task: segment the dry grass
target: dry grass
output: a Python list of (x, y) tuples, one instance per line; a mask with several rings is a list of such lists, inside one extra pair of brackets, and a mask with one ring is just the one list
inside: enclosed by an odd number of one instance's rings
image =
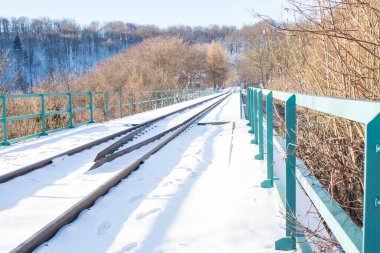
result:
[[(114, 92), (109, 94), (108, 101), (110, 107), (115, 106), (109, 109), (109, 119), (114, 119), (120, 117), (120, 99), (119, 92), (127, 92), (134, 91), (134, 113), (148, 110), (150, 106), (146, 103), (139, 102), (156, 98), (154, 94), (143, 93), (139, 91), (150, 90), (185, 89), (204, 88), (215, 86), (226, 86), (231, 77), (228, 63), (229, 59), (219, 43), (188, 45), (181, 38), (173, 37), (157, 37), (151, 39), (147, 39), (123, 53), (114, 56), (109, 59), (97, 64), (86, 73), (80, 76), (74, 75), (63, 79), (57, 80), (54, 75), (50, 76), (49, 80), (34, 87), (33, 93), (51, 93), (89, 91), (94, 91), (93, 102), (95, 107), (104, 107), (106, 103), (106, 98), (104, 94), (97, 94), (105, 91)], [(39, 114), (41, 105), (40, 98), (26, 99), (7, 99), (7, 116), (15, 116), (33, 114)], [(41, 132), (41, 118), (21, 120), (8, 123), (8, 139), (16, 138)], [(45, 98), (46, 111), (68, 110), (68, 96), (50, 96)], [(67, 112), (46, 117), (46, 130), (64, 127), (69, 125), (69, 116)], [(72, 99), (73, 108), (89, 106), (89, 95), (74, 95)], [(86, 111), (73, 112), (73, 124), (79, 124), (90, 120), (90, 112)], [(94, 108), (94, 121), (101, 122), (106, 120), (106, 112), (104, 108)], [(130, 104), (133, 96), (129, 93), (122, 96), (123, 104)], [(131, 105), (122, 107), (123, 116), (132, 114), (132, 108)], [(0, 62), (0, 73), (3, 68)], [(156, 94), (159, 99), (161, 94)], [(151, 103), (152, 108), (156, 106)], [(2, 137), (2, 127), (0, 133)]]
[[(270, 28), (270, 32), (266, 42), (262, 44), (270, 56), (264, 66), (268, 66), (264, 73), (269, 73), (266, 86), (271, 89), (335, 97), (358, 99), (380, 100), (380, 0), (361, 1), (357, 0), (339, 1), (326, 0), (318, 1), (314, 0), (304, 1), (289, 0), (293, 11), (303, 18), (299, 21), (291, 24), (280, 24), (263, 17)], [(361, 226), (363, 221), (363, 174), (364, 130), (361, 124), (319, 113), (311, 110), (299, 109), (298, 114), (297, 137), (297, 154), (326, 188), (334, 199), (338, 201), (355, 223)], [(284, 131), (283, 114), (280, 109), (277, 113), (277, 122), (280, 129), (280, 133)], [(261, 79), (262, 75), (257, 68), (249, 78)], [(246, 52), (245, 59), (259, 60), (260, 54), (252, 57), (251, 52)], [(243, 75), (247, 73), (242, 69)], [(263, 39), (262, 35), (256, 35)]]

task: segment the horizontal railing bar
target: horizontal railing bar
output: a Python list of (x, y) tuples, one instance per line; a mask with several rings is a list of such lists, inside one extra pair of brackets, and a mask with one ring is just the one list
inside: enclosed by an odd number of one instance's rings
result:
[[(88, 95), (92, 93), (94, 95), (114, 94), (119, 95), (129, 95), (133, 93), (137, 94), (135, 95), (142, 94), (152, 94), (156, 93), (156, 94), (161, 92), (164, 94), (171, 91), (173, 95), (174, 94), (183, 95), (188, 95), (195, 94), (198, 92), (186, 93), (186, 91), (174, 90), (158, 90), (156, 91), (136, 91), (120, 92), (116, 91), (108, 92), (92, 92), (88, 91), (78, 92), (71, 92), (39, 93), (17, 94), (6, 94), (0, 95), (0, 97), (13, 98), (22, 98), (39, 97), (43, 95), (46, 97), (57, 96), (68, 96), (69, 94), (76, 95)], [(263, 93), (265, 94), (264, 91), (263, 89)]]
[(5, 97), (6, 99), (23, 98), (34, 98), (39, 97), (43, 94), (34, 93), (36, 94), (7, 94), (1, 95), (1, 97)]
[(62, 96), (64, 97), (69, 95), (69, 92), (64, 92), (66, 93), (47, 93), (43, 95), (46, 97), (51, 97)]
[(90, 121), (85, 121), (87, 122), (83, 122), (75, 124), (75, 127), (77, 127), (89, 124), (92, 122)]
[[(363, 249), (365, 235), (359, 226), (356, 225), (348, 214), (344, 211), (342, 207), (331, 195), (300, 159), (296, 157), (293, 175), (294, 175), (299, 185), (303, 190), (322, 218), (334, 236), (346, 252), (360, 253)], [(278, 91), (274, 91), (255, 88), (250, 88), (262, 91), (264, 95), (272, 94), (273, 98), (286, 102), (286, 109), (290, 100), (295, 98), (295, 104), (310, 109), (320, 112), (366, 124), (372, 121), (380, 112), (380, 103), (371, 101), (338, 98), (334, 97), (326, 97)], [(272, 128), (273, 134), (270, 141), (276, 146), (277, 151), (284, 158), (288, 157), (289, 148), (286, 147), (288, 140), (285, 142)], [(257, 107), (256, 102), (248, 102), (250, 107), (254, 109), (253, 115), (257, 115)], [(286, 167), (286, 184), (293, 183), (288, 178), (288, 167)], [(286, 197), (286, 201), (292, 201), (292, 195)], [(286, 115), (286, 121), (292, 116), (297, 117), (292, 115)], [(262, 109), (258, 109), (260, 113)]]
[[(380, 102), (361, 100), (347, 99), (332, 97), (327, 97), (301, 94), (297, 93), (292, 93), (277, 91), (273, 91), (273, 97), (284, 101), (291, 95), (296, 95), (296, 103), (297, 105), (335, 116), (362, 123), (367, 123), (375, 117), (380, 111)], [(262, 89), (264, 94), (267, 94), (271, 91)]]
[[(94, 95), (103, 95), (107, 94), (112, 95), (129, 95), (133, 92), (120, 92), (114, 91), (112, 92), (93, 92)], [(135, 93), (138, 91), (132, 91)]]
[[(310, 173), (306, 166), (298, 157), (296, 160), (296, 169), (295, 171), (297, 180), (330, 229), (338, 241), (347, 252), (359, 253), (362, 243), (362, 232), (359, 227), (355, 224), (345, 211), (341, 207), (331, 196), (321, 184), (317, 178)], [(286, 152), (285, 141), (274, 131), (276, 135), (273, 142), (277, 149), (285, 160)]]
[(51, 133), (58, 132), (64, 130), (70, 129), (70, 127), (68, 126), (64, 126), (64, 127), (53, 129), (49, 129), (51, 130), (46, 131), (46, 133)]
[(298, 181), (328, 226), (342, 247), (346, 252), (359, 253), (361, 252), (362, 240), (363, 233), (342, 208), (331, 196), (327, 191), (314, 176), (310, 175), (310, 173), (299, 159), (297, 159), (296, 176)]
[(42, 116), (41, 114), (31, 114), (29, 115), (15, 116), (11, 117), (7, 117), (7, 121), (9, 122), (21, 120), (27, 119), (38, 118)]
[[(94, 106), (95, 109), (105, 109), (108, 107), (106, 106)], [(116, 107), (120, 108), (120, 105), (109, 105), (108, 108), (118, 108)]]
[[(124, 91), (111, 91), (95, 92), (89, 91), (67, 92), (43, 93), (17, 94), (6, 94), (0, 95), (1, 103), (4, 107), (2, 110), (3, 115), (0, 121), (3, 132), (3, 142), (0, 143), (2, 146), (22, 140), (44, 135), (48, 133), (54, 132), (74, 127), (79, 125), (73, 123), (73, 112), (84, 111), (89, 110), (90, 116), (90, 121), (82, 124), (95, 123), (94, 116), (95, 109), (100, 109), (105, 110), (105, 121), (109, 121), (109, 109), (116, 108), (120, 108), (120, 117), (123, 117), (123, 107), (131, 107), (131, 113), (132, 115), (138, 111), (143, 111), (142, 106), (146, 107), (149, 103), (149, 110), (176, 102), (178, 102), (201, 96), (213, 94), (217, 90), (207, 89), (200, 92), (197, 90), (180, 90), (166, 89), (164, 90)], [(34, 118), (41, 118), (41, 133), (28, 136), (24, 136), (8, 141), (7, 123), (18, 120), (31, 119)], [(38, 114), (23, 115), (19, 115), (11, 117), (7, 116), (7, 107), (13, 106), (11, 103), (7, 104), (7, 99), (21, 99), (24, 98), (31, 98), (38, 99), (40, 109)], [(56, 129), (46, 130), (46, 117), (66, 113), (68, 114), (68, 126)], [(46, 97), (55, 97), (60, 98), (68, 104), (64, 105), (66, 109), (54, 111), (47, 111), (46, 104), (51, 102)], [(74, 102), (75, 96), (84, 96), (86, 103), (84, 106), (76, 107)], [(109, 105), (109, 99), (111, 95), (116, 95), (120, 102), (116, 105)], [(104, 100), (105, 106), (95, 106), (96, 101), (94, 95), (101, 95), (105, 98), (98, 96), (96, 99)], [(128, 102), (130, 103), (123, 104), (123, 101)], [(140, 110), (137, 109), (140, 104), (141, 106)]]
[(77, 108), (73, 108), (74, 113), (76, 111), (80, 111), (89, 110), (92, 108), (88, 107), (75, 107)]
[(41, 135), (41, 133), (35, 133), (37, 134), (33, 134), (29, 135), (16, 138), (9, 140), (9, 143), (13, 143), (11, 144), (18, 142), (26, 140), (37, 137), (40, 137)]
[[(272, 90), (273, 97), (274, 98), (280, 100), (284, 102), (290, 97), (294, 94), (285, 92), (278, 91), (273, 91)], [(266, 90), (262, 89), (263, 93), (263, 94), (267, 95), (271, 90)], [(258, 90), (260, 90), (259, 88)]]

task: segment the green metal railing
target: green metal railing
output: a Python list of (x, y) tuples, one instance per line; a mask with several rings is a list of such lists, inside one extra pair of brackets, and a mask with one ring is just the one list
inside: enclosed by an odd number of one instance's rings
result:
[[(286, 229), (286, 236), (275, 243), (276, 250), (296, 250), (297, 227), (295, 219), (297, 211), (296, 206), (296, 183), (300, 185), (322, 217), (335, 237), (346, 252), (358, 252), (367, 253), (380, 252), (380, 189), (379, 185), (380, 179), (380, 103), (376, 102), (307, 95), (274, 91), (249, 87), (247, 91), (248, 120), (251, 128), (249, 133), (254, 133), (254, 138), (252, 142), (259, 144), (259, 154), (254, 158), (264, 160), (264, 147), (266, 149), (267, 179), (260, 185), (264, 188), (272, 188), (277, 179), (274, 178), (273, 157), (274, 150), (273, 145), (273, 98), (285, 102), (285, 130), (286, 138), (284, 148), (286, 152), (285, 193)], [(334, 116), (358, 122), (365, 124), (364, 182), (363, 229), (357, 226), (319, 182), (307, 169), (305, 165), (296, 156), (296, 151), (297, 133), (296, 135), (297, 106), (314, 110)], [(263, 95), (266, 95), (266, 136), (264, 136)]]
[[(95, 123), (95, 110), (101, 110), (104, 116), (103, 120), (106, 121), (110, 120), (110, 110), (119, 110), (118, 116), (121, 118), (125, 116), (170, 105), (176, 103), (216, 93), (213, 89), (189, 89), (187, 90), (159, 90), (141, 91), (119, 92), (76, 92), (54, 93), (28, 94), (5, 94), (0, 96), (1, 102), (1, 116), (0, 121), (3, 139), (0, 143), (1, 146), (6, 146), (19, 141), (35, 137), (43, 136), (49, 133), (79, 126), (84, 124)], [(27, 119), (34, 119), (41, 123), (41, 128), (38, 133), (12, 138), (9, 137), (9, 123)], [(9, 105), (10, 100), (27, 99), (25, 98), (34, 99), (39, 106), (39, 112), (25, 115), (16, 115), (8, 116), (12, 112), (16, 109)], [(65, 113), (68, 121), (66, 126), (48, 130), (46, 117), (60, 115)], [(48, 110), (47, 99), (53, 97), (64, 99), (66, 103), (63, 109)], [(78, 112), (88, 112), (86, 121), (76, 122), (75, 115), (73, 115)], [(127, 107), (129, 113), (124, 113)], [(81, 102), (74, 103), (74, 99)]]

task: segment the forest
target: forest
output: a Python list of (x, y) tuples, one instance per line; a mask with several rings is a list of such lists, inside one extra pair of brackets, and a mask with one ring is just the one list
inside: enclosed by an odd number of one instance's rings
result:
[(189, 44), (209, 43), (213, 41), (224, 41), (227, 36), (237, 29), (233, 26), (214, 26), (204, 27), (174, 26), (162, 29), (152, 25), (139, 25), (117, 21), (105, 23), (93, 22), (89, 25), (81, 26), (72, 20), (53, 20), (48, 18), (30, 19), (25, 17), (15, 18), (0, 18), (0, 87), (6, 91), (30, 91), (35, 85), (54, 78), (63, 81), (69, 76), (75, 74), (82, 74), (97, 62), (126, 51), (131, 47), (149, 38), (171, 36), (178, 37)]

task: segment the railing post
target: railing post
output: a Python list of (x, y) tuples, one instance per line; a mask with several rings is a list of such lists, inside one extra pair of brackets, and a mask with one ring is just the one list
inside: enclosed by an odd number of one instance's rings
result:
[(139, 100), (140, 98), (139, 109), (140, 114), (143, 110), (142, 106), (143, 108), (143, 101), (142, 103), (143, 99), (142, 101), (143, 93), (144, 92), (140, 91), (140, 96)]
[(119, 96), (120, 110), (120, 118), (124, 117), (123, 116), (123, 111), (122, 113), (123, 107), (122, 109), (123, 105), (122, 92), (120, 92)]
[(255, 89), (253, 89), (252, 98), (252, 108), (251, 115), (252, 113), (251, 129), (254, 134), (254, 138), (251, 142), (251, 144), (258, 144), (258, 124), (257, 113), (258, 109), (257, 102), (257, 90)]
[[(248, 121), (247, 126), (251, 126), (252, 124), (252, 117), (251, 112), (252, 106), (251, 101), (252, 91), (251, 87), (249, 87), (247, 88), (246, 105), (248, 117)], [(249, 132), (252, 133), (253, 133), (253, 131)]]
[(73, 111), (72, 96), (72, 92), (69, 92), (68, 94), (68, 98), (69, 114), (69, 128), (74, 128), (73, 119)]
[[(254, 119), (254, 113), (255, 109), (254, 100), (254, 90), (251, 86), (250, 91), (250, 95), (249, 99), (250, 109), (249, 114), (250, 122), (249, 124), (250, 128), (249, 133), (254, 134), (255, 131), (254, 126), (255, 128)], [(254, 143), (252, 140), (251, 143)]]
[(148, 98), (148, 110), (152, 110), (151, 99), (151, 92), (149, 89)]
[(161, 102), (160, 100), (161, 104), (160, 102), (161, 106), (162, 109), (163, 105), (163, 90), (161, 90), (160, 93), (160, 98)]
[(89, 104), (90, 110), (90, 123), (95, 123), (94, 119), (94, 115), (93, 110), (94, 112), (93, 99), (93, 92), (91, 92), (93, 91), (89, 92), (89, 102), (90, 106)]
[(267, 123), (266, 132), (267, 160), (267, 179), (261, 183), (261, 187), (264, 188), (272, 188), (273, 186), (273, 96), (272, 92), (269, 92), (266, 97), (266, 117)]
[(286, 192), (285, 196), (286, 214), (286, 237), (285, 237), (275, 242), (275, 250), (296, 250), (296, 240), (295, 236), (297, 231), (296, 230), (296, 180), (295, 176), (296, 156), (296, 96), (292, 95), (286, 102), (285, 110), (286, 138)]
[(243, 106), (242, 99), (242, 91), (241, 88), (239, 93), (240, 95), (240, 119), (242, 119), (243, 118), (242, 113), (242, 104)]
[(105, 121), (109, 121), (109, 93), (107, 92), (105, 92)]
[(363, 226), (363, 236), (362, 253), (378, 252), (380, 248), (380, 242), (379, 238), (380, 230), (380, 191), (379, 187), (380, 177), (380, 172), (379, 168), (380, 162), (380, 113), (372, 120), (366, 124), (365, 143), (365, 154), (364, 177), (364, 187)]
[(263, 160), (264, 158), (264, 153), (263, 126), (263, 100), (262, 91), (261, 88), (257, 95), (258, 105), (258, 122), (257, 120), (258, 127), (257, 131), (258, 135), (259, 153), (255, 157), (256, 160)]
[(43, 94), (41, 94), (41, 134), (42, 136), (46, 136), (47, 135), (46, 130), (46, 125), (45, 108), (45, 95)]
[(154, 91), (155, 105), (155, 109), (159, 108), (158, 107), (158, 101), (157, 97), (158, 95), (158, 91)]
[(134, 91), (131, 91), (131, 112), (133, 116), (135, 112), (134, 97)]
[(3, 133), (3, 140), (2, 145), (4, 146), (8, 146), (11, 144), (8, 142), (7, 135), (7, 121), (6, 104), (6, 97), (4, 94), (2, 97), (1, 95), (2, 103), (2, 115)]

